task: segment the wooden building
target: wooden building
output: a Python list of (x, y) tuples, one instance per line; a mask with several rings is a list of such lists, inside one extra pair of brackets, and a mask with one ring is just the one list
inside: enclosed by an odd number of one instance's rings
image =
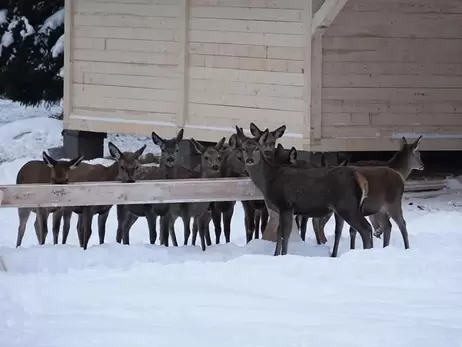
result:
[(248, 128), (251, 121), (262, 127), (274, 128), (286, 123), (287, 130), (280, 143), (311, 151), (358, 151), (395, 150), (402, 135), (411, 138), (424, 134), (422, 150), (462, 150), (462, 0), (138, 0), (66, 0), (65, 93), (65, 129), (104, 133), (113, 132), (149, 135), (154, 128), (163, 136), (173, 136), (179, 128), (185, 127), (185, 136), (212, 142), (234, 131), (235, 124)]

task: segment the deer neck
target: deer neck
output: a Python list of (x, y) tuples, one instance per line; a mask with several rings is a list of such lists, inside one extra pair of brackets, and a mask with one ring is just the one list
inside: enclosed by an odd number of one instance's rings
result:
[(161, 163), (160, 166), (161, 171), (164, 179), (175, 179), (177, 176), (178, 166), (175, 162), (175, 165), (172, 167), (168, 167), (163, 163)]
[(105, 177), (104, 181), (116, 181), (119, 171), (119, 169), (117, 161), (115, 161), (115, 162), (106, 168)]
[(272, 181), (277, 171), (277, 167), (270, 163), (266, 157), (262, 154), (259, 163), (250, 167), (247, 167), (247, 170), (252, 181), (263, 194), (266, 195), (268, 190), (268, 183)]
[(393, 169), (398, 172), (402, 175), (404, 179), (407, 179), (412, 170), (410, 163), (409, 157), (403, 152), (400, 151), (395, 154), (388, 162), (387, 166)]

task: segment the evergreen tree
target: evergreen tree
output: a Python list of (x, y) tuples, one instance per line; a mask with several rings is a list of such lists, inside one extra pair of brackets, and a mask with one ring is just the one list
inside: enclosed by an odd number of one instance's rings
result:
[(63, 78), (59, 75), (64, 62), (62, 52), (64, 28), (64, 0), (43, 0), (39, 1), (27, 0), (0, 0), (0, 97), (16, 101), (28, 106), (36, 106), (43, 101), (49, 105), (59, 103), (63, 96)]

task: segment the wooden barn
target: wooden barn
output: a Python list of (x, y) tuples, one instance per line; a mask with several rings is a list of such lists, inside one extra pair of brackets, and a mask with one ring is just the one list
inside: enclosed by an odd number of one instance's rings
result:
[(421, 150), (462, 150), (462, 0), (136, 0), (66, 0), (66, 11), (64, 127), (76, 142), (91, 139), (92, 146), (109, 132), (149, 135), (154, 128), (162, 136), (173, 136), (179, 128), (185, 127), (185, 136), (204, 141), (215, 141), (233, 131), (236, 124), (248, 129), (250, 122), (272, 129), (286, 123), (287, 131), (280, 143), (309, 151), (371, 151), (396, 150), (401, 136), (412, 138), (424, 134)]

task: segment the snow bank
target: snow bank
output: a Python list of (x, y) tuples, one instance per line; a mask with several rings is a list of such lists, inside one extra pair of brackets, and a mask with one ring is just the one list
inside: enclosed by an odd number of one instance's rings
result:
[(58, 27), (64, 23), (65, 14), (65, 10), (64, 7), (53, 14), (45, 20), (43, 25), (42, 26), (39, 30), (39, 32), (45, 32), (48, 30), (54, 30)]
[[(53, 58), (57, 58), (60, 54), (63, 54), (64, 50), (64, 34), (60, 36), (54, 45), (51, 50), (52, 52), (52, 56)], [(62, 75), (61, 77), (63, 77)]]

